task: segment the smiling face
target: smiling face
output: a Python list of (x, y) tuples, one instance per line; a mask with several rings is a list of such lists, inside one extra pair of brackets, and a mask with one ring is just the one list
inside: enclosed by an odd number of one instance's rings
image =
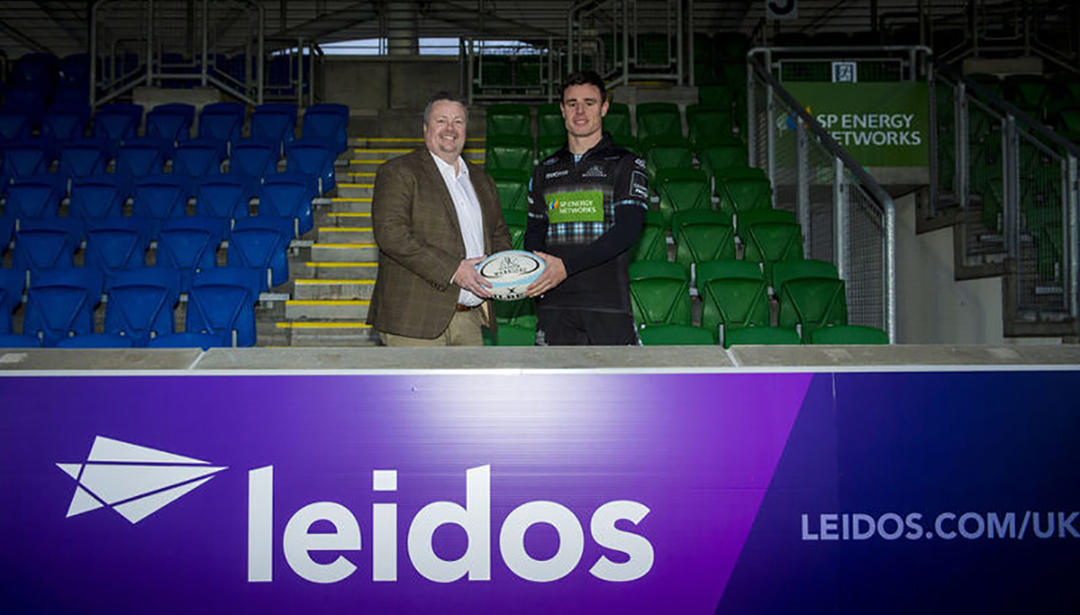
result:
[(428, 117), (423, 129), (425, 142), (428, 150), (449, 164), (454, 164), (463, 150), (466, 137), (466, 127), (467, 117), (465, 107), (459, 102), (448, 100), (438, 100), (432, 104)]
[(602, 133), (602, 119), (608, 109), (608, 101), (602, 100), (599, 88), (592, 84), (570, 85), (565, 91), (560, 106), (570, 140), (586, 141), (590, 146), (598, 142)]

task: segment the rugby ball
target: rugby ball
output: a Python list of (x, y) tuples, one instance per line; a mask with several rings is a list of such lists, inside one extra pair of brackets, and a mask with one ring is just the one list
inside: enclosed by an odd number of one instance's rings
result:
[(494, 299), (508, 301), (518, 300), (525, 297), (526, 288), (542, 274), (545, 268), (544, 261), (531, 252), (516, 250), (509, 250), (496, 253), (485, 259), (476, 266), (479, 274), (492, 283), (491, 294)]

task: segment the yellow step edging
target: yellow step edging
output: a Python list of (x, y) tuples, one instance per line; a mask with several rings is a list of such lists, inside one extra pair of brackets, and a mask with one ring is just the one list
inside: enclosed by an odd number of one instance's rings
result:
[(371, 172), (351, 172), (347, 174), (351, 177), (375, 177), (377, 173)]
[(373, 197), (330, 197), (331, 202), (372, 202)]
[(294, 284), (303, 286), (312, 285), (352, 285), (356, 284), (373, 285), (376, 280), (366, 279), (318, 279), (320, 278), (308, 279), (298, 279), (294, 280)]
[(337, 187), (352, 188), (373, 188), (375, 184), (371, 183), (353, 183), (339, 182)]
[(285, 301), (287, 306), (339, 306), (362, 305), (369, 305), (371, 300), (290, 300)]
[(364, 217), (371, 217), (372, 214), (369, 212), (326, 212), (327, 217), (343, 218)]
[(320, 227), (316, 230), (319, 232), (373, 232), (373, 227), (343, 227)]
[(309, 267), (318, 268), (339, 268), (362, 267), (378, 267), (378, 262), (306, 262), (305, 265)]
[(378, 246), (374, 243), (317, 243), (312, 244), (312, 248), (356, 249), (357, 248), (373, 248)]
[(332, 322), (317, 322), (305, 321), (303, 322), (279, 322), (275, 323), (276, 328), (293, 329), (370, 329), (372, 326), (366, 323), (350, 321)]

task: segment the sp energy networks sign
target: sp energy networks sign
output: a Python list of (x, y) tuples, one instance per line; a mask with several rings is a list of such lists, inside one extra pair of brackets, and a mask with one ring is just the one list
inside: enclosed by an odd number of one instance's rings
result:
[(0, 377), (0, 528), (5, 538), (0, 562), (3, 613), (162, 614), (204, 612), (301, 613), (783, 613), (1048, 612), (1080, 600), (1076, 578), (1080, 540), (1079, 416), (1071, 402), (1079, 379), (1074, 372), (946, 374), (550, 374)]
[[(863, 166), (925, 166), (929, 164), (929, 129), (928, 90), (925, 83), (911, 82), (867, 83), (826, 83), (788, 82), (784, 85), (842, 147), (849, 151)], [(785, 120), (785, 126), (791, 123)]]

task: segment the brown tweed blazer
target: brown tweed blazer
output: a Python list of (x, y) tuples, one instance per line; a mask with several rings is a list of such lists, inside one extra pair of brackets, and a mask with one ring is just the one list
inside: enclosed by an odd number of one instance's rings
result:
[[(449, 282), (466, 253), (456, 211), (447, 188), (429, 151), (423, 147), (382, 164), (376, 175), (372, 211), (375, 240), (379, 248), (379, 267), (367, 320), (377, 331), (418, 338), (433, 339), (445, 330), (454, 314), (460, 287)], [(488, 255), (511, 248), (509, 233), (502, 214), (494, 181), (485, 171), (467, 162), (471, 181), (482, 211), (485, 251)]]

